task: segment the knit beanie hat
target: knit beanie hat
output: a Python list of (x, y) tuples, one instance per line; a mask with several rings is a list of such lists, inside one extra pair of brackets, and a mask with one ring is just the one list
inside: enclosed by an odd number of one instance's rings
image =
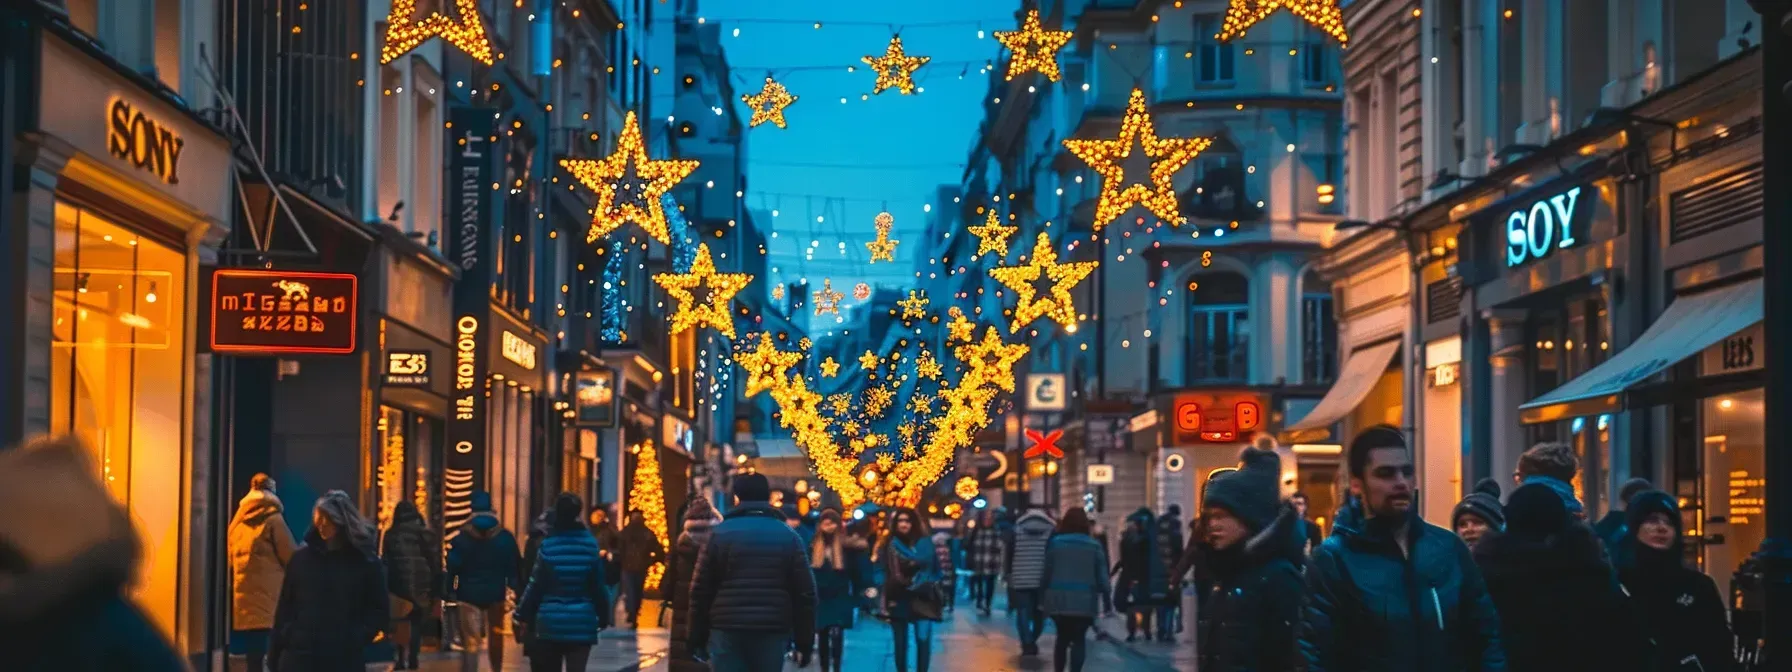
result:
[(1475, 484), (1474, 489), (1454, 508), (1451, 518), (1453, 528), (1463, 515), (1472, 515), (1481, 519), (1490, 525), (1493, 529), (1503, 531), (1506, 525), (1505, 513), (1500, 501), (1501, 490), (1497, 480), (1490, 478), (1483, 478)]
[(1278, 514), (1281, 470), (1279, 456), (1272, 451), (1246, 448), (1241, 455), (1241, 466), (1235, 471), (1220, 474), (1207, 484), (1203, 498), (1203, 506), (1224, 509), (1243, 522), (1252, 532), (1260, 531), (1272, 523)]
[(745, 475), (734, 477), (731, 491), (742, 502), (766, 502), (770, 500), (771, 489), (769, 481), (763, 474), (751, 473)]
[(1555, 489), (1544, 483), (1531, 483), (1517, 488), (1507, 501), (1506, 512), (1508, 519), (1507, 533), (1530, 539), (1541, 539), (1565, 530), (1571, 523), (1570, 511)]

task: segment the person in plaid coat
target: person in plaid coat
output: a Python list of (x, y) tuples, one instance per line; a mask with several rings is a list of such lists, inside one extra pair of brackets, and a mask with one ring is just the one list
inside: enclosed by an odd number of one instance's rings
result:
[(979, 517), (975, 528), (971, 531), (966, 552), (966, 565), (971, 574), (972, 592), (976, 607), (984, 616), (990, 613), (996, 579), (1000, 573), (1006, 553), (1002, 532), (996, 524), (995, 512), (985, 511)]

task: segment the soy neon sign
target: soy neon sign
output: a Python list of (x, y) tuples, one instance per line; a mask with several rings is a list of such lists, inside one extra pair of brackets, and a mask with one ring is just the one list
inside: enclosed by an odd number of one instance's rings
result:
[(1551, 197), (1538, 200), (1527, 208), (1517, 209), (1508, 216), (1505, 223), (1507, 241), (1506, 260), (1508, 267), (1516, 267), (1532, 261), (1544, 259), (1559, 249), (1566, 249), (1576, 245), (1575, 228), (1578, 223), (1575, 217), (1578, 198), (1584, 188), (1577, 186)]

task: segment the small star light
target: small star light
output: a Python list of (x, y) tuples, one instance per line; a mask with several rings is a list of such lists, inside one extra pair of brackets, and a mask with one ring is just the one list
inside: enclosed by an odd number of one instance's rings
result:
[(959, 498), (968, 500), (977, 497), (980, 492), (980, 485), (977, 479), (971, 476), (961, 477), (955, 484), (954, 492)]
[(1056, 53), (1074, 38), (1073, 31), (1046, 31), (1041, 27), (1039, 10), (1030, 10), (1018, 31), (995, 31), (993, 35), (997, 41), (1013, 52), (1006, 76), (1008, 80), (1031, 71), (1036, 71), (1044, 75), (1050, 82), (1059, 82), (1060, 74)]
[(875, 225), (877, 232), (876, 240), (865, 244), (871, 254), (870, 264), (879, 261), (894, 262), (893, 253), (899, 241), (889, 239), (889, 234), (893, 226), (893, 216), (886, 212), (881, 212), (875, 219)]
[[(1017, 294), (1017, 303), (1009, 332), (1014, 333), (1040, 317), (1050, 317), (1074, 334), (1077, 315), (1069, 290), (1093, 272), (1100, 265), (1098, 261), (1059, 263), (1047, 234), (1039, 233), (1027, 265), (991, 268), (988, 274)], [(1050, 286), (1043, 291), (1049, 295), (1040, 297), (1041, 290), (1037, 285), (1049, 281)]]
[(734, 338), (735, 332), (729, 305), (733, 297), (752, 281), (753, 275), (740, 273), (718, 273), (706, 244), (701, 244), (689, 273), (682, 274), (663, 273), (654, 275), (652, 279), (679, 303), (671, 318), (671, 332), (676, 335), (696, 326), (709, 326), (730, 339)]
[(818, 316), (826, 312), (839, 315), (838, 302), (844, 298), (842, 294), (831, 287), (831, 279), (825, 279), (821, 289), (813, 292), (814, 308), (814, 315)]
[(1343, 12), (1340, 0), (1232, 0), (1223, 19), (1221, 30), (1215, 37), (1223, 42), (1244, 36), (1246, 30), (1279, 9), (1287, 9), (1296, 16), (1334, 38), (1342, 45), (1347, 45), (1349, 37), (1344, 24)]
[(925, 318), (929, 299), (919, 294), (918, 290), (910, 290), (908, 298), (898, 301), (898, 305), (901, 309), (901, 318), (905, 320)]
[(943, 368), (939, 362), (935, 359), (931, 352), (923, 350), (917, 359), (915, 366), (917, 375), (926, 379), (937, 379), (943, 372)]
[(828, 356), (819, 365), (821, 373), (825, 377), (832, 377), (836, 376), (841, 365), (830, 356)]
[(660, 205), (660, 197), (700, 167), (698, 160), (650, 160), (647, 155), (639, 123), (634, 112), (629, 112), (613, 153), (603, 159), (562, 159), (559, 164), (568, 170), (578, 181), (598, 194), (593, 221), (587, 235), (587, 243), (593, 243), (614, 231), (626, 222), (633, 221), (655, 240), (667, 245), (671, 245), (665, 211)]
[(877, 74), (872, 94), (880, 94), (887, 89), (895, 88), (903, 95), (908, 95), (914, 92), (915, 86), (913, 79), (913, 73), (929, 61), (931, 57), (913, 57), (905, 55), (899, 35), (893, 36), (883, 56), (864, 56), (861, 60), (872, 68)]
[(949, 333), (949, 339), (955, 341), (970, 341), (974, 339), (975, 324), (971, 322), (961, 314), (953, 315), (953, 321), (949, 323), (948, 327)]
[(1006, 256), (1008, 252), (1008, 241), (1011, 236), (1018, 232), (1019, 228), (1015, 226), (1003, 226), (996, 211), (992, 206), (988, 212), (986, 224), (966, 228), (979, 239), (977, 255), (993, 252), (1001, 256)]
[(881, 358), (873, 351), (867, 350), (858, 358), (858, 362), (863, 370), (868, 371), (875, 370)]
[(744, 393), (749, 398), (761, 391), (775, 389), (786, 384), (786, 372), (800, 361), (802, 354), (792, 351), (783, 351), (777, 348), (770, 333), (761, 332), (759, 344), (754, 350), (737, 354), (733, 358), (746, 372), (748, 376)]
[(385, 42), (381, 50), (381, 63), (386, 64), (412, 51), (431, 38), (438, 36), (488, 67), (494, 63), (494, 53), (483, 26), (477, 0), (453, 0), (460, 20), (456, 21), (435, 10), (420, 21), (416, 20), (418, 0), (394, 0), (391, 4)]
[(768, 121), (781, 129), (786, 128), (784, 109), (799, 99), (790, 93), (787, 88), (768, 76), (761, 91), (756, 94), (742, 95), (742, 99), (753, 111), (749, 124), (750, 129)]
[[(1113, 140), (1091, 139), (1067, 139), (1062, 142), (1066, 148), (1102, 176), (1103, 180), (1093, 224), (1096, 231), (1123, 215), (1133, 204), (1141, 205), (1163, 220), (1177, 227), (1187, 220), (1180, 214), (1172, 181), (1172, 176), (1212, 143), (1210, 138), (1159, 138), (1155, 132), (1142, 90), (1134, 88), (1117, 138)], [(1142, 182), (1128, 182), (1123, 162), (1131, 156), (1136, 143), (1149, 163), (1150, 187)]]

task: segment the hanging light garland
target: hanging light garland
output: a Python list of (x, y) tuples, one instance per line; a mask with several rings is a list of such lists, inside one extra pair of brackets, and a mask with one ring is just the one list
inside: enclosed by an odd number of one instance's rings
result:
[(477, 0), (453, 0), (460, 20), (456, 21), (439, 12), (432, 12), (421, 20), (416, 20), (418, 0), (393, 0), (389, 12), (385, 41), (381, 49), (381, 64), (386, 64), (414, 50), (428, 40), (438, 36), (477, 61), (489, 66), (494, 64), (494, 52), (483, 25)]
[(881, 56), (868, 55), (860, 58), (878, 74), (871, 94), (880, 94), (887, 89), (894, 88), (902, 95), (912, 94), (915, 89), (913, 74), (931, 59), (924, 56), (917, 57), (909, 56), (904, 52), (900, 36), (896, 35), (891, 38), (885, 53)]
[(627, 115), (614, 152), (603, 159), (562, 159), (559, 164), (566, 169), (582, 184), (596, 193), (597, 201), (591, 226), (587, 234), (587, 243), (594, 243), (632, 220), (656, 241), (671, 246), (666, 214), (659, 206), (660, 198), (699, 167), (700, 161), (688, 159), (651, 160), (647, 155), (644, 140), (636, 114), (631, 111)]
[[(1064, 139), (1062, 145), (1104, 178), (1092, 226), (1098, 232), (1136, 203), (1174, 226), (1178, 226), (1186, 221), (1180, 212), (1172, 180), (1174, 174), (1212, 144), (1210, 138), (1158, 138), (1142, 90), (1134, 88), (1117, 137), (1113, 140), (1091, 139)], [(1141, 182), (1129, 182), (1123, 164), (1130, 156), (1137, 144), (1149, 161), (1149, 186)]]
[(1340, 0), (1231, 0), (1223, 19), (1221, 29), (1215, 38), (1222, 41), (1228, 41), (1245, 36), (1246, 30), (1278, 10), (1285, 9), (1336, 40), (1343, 46), (1347, 46), (1349, 37), (1344, 22)]
[(784, 109), (798, 101), (798, 97), (791, 94), (785, 86), (769, 76), (765, 78), (763, 87), (759, 93), (741, 96), (742, 101), (753, 111), (749, 121), (749, 127), (756, 127), (768, 121), (781, 129), (786, 128), (786, 121), (784, 117)]
[(994, 31), (994, 38), (1012, 52), (1006, 76), (1008, 81), (1028, 72), (1038, 71), (1051, 82), (1058, 82), (1061, 76), (1056, 54), (1074, 38), (1073, 31), (1047, 31), (1042, 28), (1039, 11), (1034, 9), (1029, 11), (1020, 28), (1015, 31)]

